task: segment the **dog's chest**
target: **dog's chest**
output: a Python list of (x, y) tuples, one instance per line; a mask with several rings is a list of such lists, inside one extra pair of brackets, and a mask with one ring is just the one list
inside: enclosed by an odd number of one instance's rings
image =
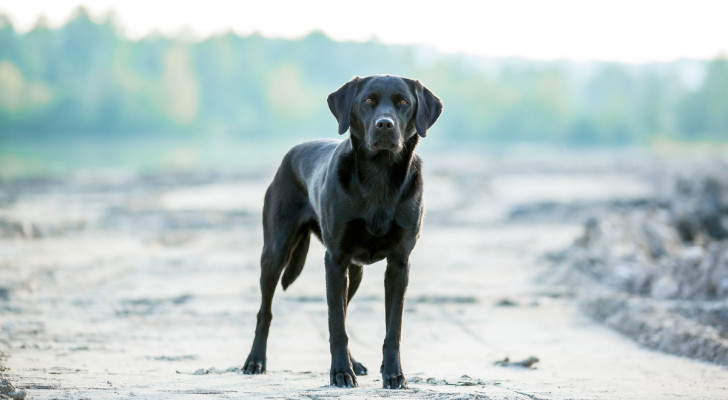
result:
[(400, 226), (390, 219), (386, 224), (386, 229), (384, 228), (385, 222), (380, 222), (374, 226), (370, 226), (370, 222), (361, 218), (347, 222), (341, 242), (341, 249), (345, 252), (351, 255), (353, 261), (362, 264), (368, 264), (373, 263), (385, 258), (397, 249), (402, 240), (403, 230)]

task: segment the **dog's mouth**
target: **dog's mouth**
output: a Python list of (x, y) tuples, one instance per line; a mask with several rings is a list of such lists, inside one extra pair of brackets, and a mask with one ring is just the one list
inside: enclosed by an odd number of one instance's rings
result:
[(386, 152), (399, 153), (402, 149), (403, 145), (399, 142), (395, 141), (378, 139), (379, 140), (370, 141), (369, 140), (367, 144), (370, 150), (375, 153), (384, 151)]
[(388, 152), (397, 153), (401, 151), (403, 147), (401, 136), (398, 132), (389, 134), (384, 134), (375, 132), (371, 132), (367, 135), (366, 142), (367, 146), (371, 152), (377, 153), (378, 152)]

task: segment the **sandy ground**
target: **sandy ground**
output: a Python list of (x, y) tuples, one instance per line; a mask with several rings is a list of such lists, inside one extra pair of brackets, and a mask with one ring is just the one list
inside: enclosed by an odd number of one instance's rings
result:
[[(263, 193), (273, 171), (251, 174), (210, 173), (137, 176), (122, 174), (82, 175), (63, 181), (4, 182), (0, 188), (0, 349), (4, 376), (31, 399), (184, 398), (271, 398), (312, 399), (334, 398), (517, 399), (725, 399), (728, 392), (728, 368), (648, 350), (581, 314), (568, 288), (547, 285), (542, 278), (549, 268), (542, 254), (569, 246), (582, 231), (581, 224), (506, 219), (513, 207), (538, 201), (594, 201), (641, 198), (651, 191), (638, 166), (595, 159), (550, 160), (528, 165), (502, 159), (500, 164), (462, 156), (436, 158), (426, 164), (426, 199), (428, 208), (423, 235), (414, 253), (402, 335), (403, 368), (411, 389), (398, 391), (383, 390), (378, 370), (384, 333), (383, 264), (367, 267), (362, 285), (350, 307), (347, 323), (352, 353), (371, 373), (359, 378), (359, 389), (330, 388), (322, 245), (313, 243), (304, 272), (290, 289), (276, 294), (268, 354), (268, 373), (261, 376), (240, 375), (239, 369), (251, 345), (258, 302), (258, 258), (262, 244), (260, 218)], [(493, 365), (505, 357), (516, 360), (537, 356), (534, 369)]]

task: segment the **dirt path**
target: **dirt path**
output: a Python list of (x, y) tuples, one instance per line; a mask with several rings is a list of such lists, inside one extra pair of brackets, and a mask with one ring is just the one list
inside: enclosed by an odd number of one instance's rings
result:
[[(537, 174), (470, 175), (434, 168), (426, 178), (428, 207), (425, 229), (414, 255), (403, 330), (403, 365), (411, 390), (383, 391), (378, 373), (384, 329), (383, 304), (383, 264), (367, 267), (360, 291), (352, 303), (347, 320), (352, 352), (372, 373), (359, 379), (361, 388), (350, 390), (330, 388), (322, 246), (314, 243), (302, 276), (287, 292), (277, 292), (268, 355), (269, 374), (251, 377), (237, 372), (250, 346), (258, 303), (258, 257), (262, 245), (258, 211), (267, 180), (242, 176), (202, 176), (195, 179), (116, 177), (68, 183), (41, 182), (3, 187), (0, 205), (0, 291), (0, 350), (7, 354), (5, 376), (32, 399), (69, 398), (359, 398), (606, 399), (663, 398), (722, 399), (728, 390), (728, 369), (648, 350), (582, 316), (564, 290), (542, 284), (537, 278), (547, 270), (542, 252), (567, 246), (581, 230), (576, 224), (505, 223), (504, 212), (511, 206), (527, 200), (641, 196), (647, 189), (636, 176), (622, 173), (607, 175), (558, 175), (545, 179)], [(538, 356), (537, 369), (494, 366), (495, 360), (523, 358)], [(572, 193), (565, 189), (579, 186), (582, 190)]]

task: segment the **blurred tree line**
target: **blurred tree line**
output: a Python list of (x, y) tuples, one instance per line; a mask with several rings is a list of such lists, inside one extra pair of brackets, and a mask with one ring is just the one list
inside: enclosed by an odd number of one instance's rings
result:
[(355, 75), (386, 73), (418, 78), (442, 98), (447, 110), (434, 128), (443, 142), (464, 143), (479, 142), (490, 143), (535, 142), (588, 146), (603, 145), (644, 144), (656, 139), (724, 141), (728, 136), (728, 61), (724, 59), (631, 65), (612, 63), (541, 62), (512, 59), (487, 59), (463, 55), (443, 55), (425, 47), (384, 45), (374, 40), (362, 43), (333, 41), (317, 31), (299, 40), (269, 39), (256, 34), (241, 36), (229, 32), (198, 41), (152, 35), (139, 40), (126, 39), (111, 13), (104, 21), (96, 21), (79, 8), (67, 24), (54, 30), (42, 18), (29, 33), (17, 33), (10, 19), (0, 14), (0, 142), (55, 139), (171, 136), (200, 136), (262, 139), (294, 137), (302, 139), (335, 135), (336, 125), (326, 106), (325, 96)]

